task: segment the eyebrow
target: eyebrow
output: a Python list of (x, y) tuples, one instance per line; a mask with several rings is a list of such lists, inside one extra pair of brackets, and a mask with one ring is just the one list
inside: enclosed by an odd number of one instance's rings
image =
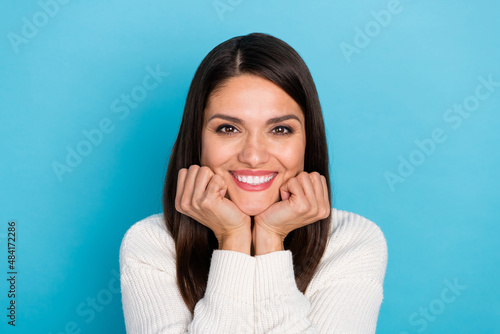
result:
[[(271, 119), (267, 120), (266, 125), (278, 123), (290, 119), (294, 119), (298, 121), (298, 122), (302, 124), (300, 120), (297, 116), (292, 114), (287, 114), (289, 115), (284, 115), (279, 117), (269, 118)], [(241, 124), (245, 124), (245, 122), (241, 119), (234, 117), (222, 114), (216, 114), (209, 118), (209, 119), (207, 123), (211, 121), (212, 119), (217, 118), (223, 119), (234, 123)]]

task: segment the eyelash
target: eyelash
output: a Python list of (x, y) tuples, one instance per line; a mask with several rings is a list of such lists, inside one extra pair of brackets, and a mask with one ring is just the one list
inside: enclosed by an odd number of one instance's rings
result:
[[(272, 129), (274, 130), (278, 128), (281, 128), (287, 131), (286, 133), (277, 133), (275, 134), (281, 136), (293, 134), (294, 133), (291, 127), (280, 125)], [(226, 135), (231, 135), (234, 133), (232, 132), (222, 132), (221, 129), (226, 128), (230, 128), (237, 129), (233, 126), (228, 124), (222, 124), (224, 125), (220, 125), (217, 129), (216, 132), (219, 133)]]

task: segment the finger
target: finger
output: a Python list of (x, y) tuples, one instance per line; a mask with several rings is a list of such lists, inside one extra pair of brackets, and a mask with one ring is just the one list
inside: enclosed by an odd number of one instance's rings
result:
[(329, 216), (330, 208), (328, 198), (328, 193), (326, 185), (326, 178), (324, 184), (323, 182), (324, 176), (318, 173), (318, 183), (320, 186), (320, 197), (318, 199), (319, 206), (317, 220), (323, 219)]
[(178, 173), (177, 186), (175, 202), (175, 206), (177, 211), (181, 212), (180, 204), (183, 194), (184, 190), (184, 186), (188, 170), (187, 168), (181, 168)]
[(327, 218), (330, 213), (331, 209), (330, 198), (327, 184), (325, 176), (321, 175), (321, 179), (323, 187), (324, 197), (327, 206), (327, 210), (328, 214), (325, 216), (327, 216)]
[(318, 201), (317, 194), (314, 187), (311, 175), (306, 172), (302, 172), (297, 178), (302, 186), (308, 206), (308, 210), (306, 211), (312, 212), (313, 216), (317, 216), (318, 205)]
[(225, 196), (221, 194), (221, 190), (222, 191), (226, 192), (227, 188), (226, 182), (224, 180), (221, 175), (217, 174), (214, 174), (208, 184), (205, 195), (203, 199), (204, 200), (214, 200)]
[(289, 199), (291, 195), (291, 193), (283, 188), (284, 184), (280, 189), (280, 194), (282, 202), (283, 201), (285, 201)]
[(184, 187), (184, 191), (183, 195), (181, 199), (181, 205), (186, 208), (191, 208), (192, 204), (192, 197), (193, 195), (195, 182), (200, 166), (196, 165), (191, 165), (189, 168)]
[(316, 201), (318, 205), (318, 210), (320, 211), (325, 209), (325, 200), (324, 195), (325, 193), (323, 188), (322, 179), (322, 175), (317, 172), (313, 172), (309, 174), (314, 188), (314, 190)]
[(299, 211), (301, 211), (305, 209), (304, 201), (306, 201), (304, 192), (302, 188), (302, 187), (297, 179), (297, 177), (292, 177), (279, 189), (288, 192), (291, 194), (289, 200), (289, 201), (293, 202), (295, 206), (298, 206)]
[(202, 166), (199, 170), (196, 177), (194, 187), (192, 200), (193, 206), (195, 209), (199, 210), (200, 206), (199, 206), (201, 201), (204, 196), (207, 189), (207, 185), (214, 174), (210, 168), (206, 166)]
[(306, 198), (311, 204), (316, 201), (316, 194), (315, 189), (312, 178), (310, 174), (306, 172), (301, 172), (297, 178), (303, 189)]

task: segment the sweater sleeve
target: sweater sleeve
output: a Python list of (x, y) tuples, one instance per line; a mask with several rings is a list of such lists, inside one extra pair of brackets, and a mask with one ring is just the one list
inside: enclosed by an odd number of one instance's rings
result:
[[(383, 297), (383, 283), (387, 261), (387, 247), (385, 239), (378, 226), (366, 220), (362, 222), (353, 222), (354, 232), (340, 233), (329, 241), (333, 244), (328, 253), (325, 253), (316, 273), (306, 291), (306, 296), (298, 290), (295, 279), (292, 254), (289, 250), (273, 252), (264, 255), (256, 256), (255, 305), (255, 332), (272, 334), (283, 333), (290, 334), (321, 333), (325, 334), (340, 333), (358, 333), (362, 334), (375, 333), (379, 310)], [(361, 232), (355, 229), (362, 228)]]
[(214, 250), (212, 255), (206, 291), (204, 297), (196, 303), (193, 317), (184, 302), (177, 286), (173, 240), (159, 224), (147, 224), (142, 221), (129, 228), (122, 242), (120, 249), (120, 266), (122, 302), (127, 333), (162, 333), (166, 334), (183, 333), (218, 333), (253, 333), (253, 281), (255, 265), (255, 258), (237, 251)]

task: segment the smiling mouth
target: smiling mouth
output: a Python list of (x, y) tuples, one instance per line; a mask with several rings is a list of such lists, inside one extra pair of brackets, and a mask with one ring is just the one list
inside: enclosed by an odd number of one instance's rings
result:
[(256, 186), (267, 183), (274, 179), (274, 177), (279, 173), (275, 172), (265, 176), (257, 176), (241, 175), (237, 175), (232, 172), (230, 172), (231, 175), (239, 181), (241, 182), (249, 185)]

